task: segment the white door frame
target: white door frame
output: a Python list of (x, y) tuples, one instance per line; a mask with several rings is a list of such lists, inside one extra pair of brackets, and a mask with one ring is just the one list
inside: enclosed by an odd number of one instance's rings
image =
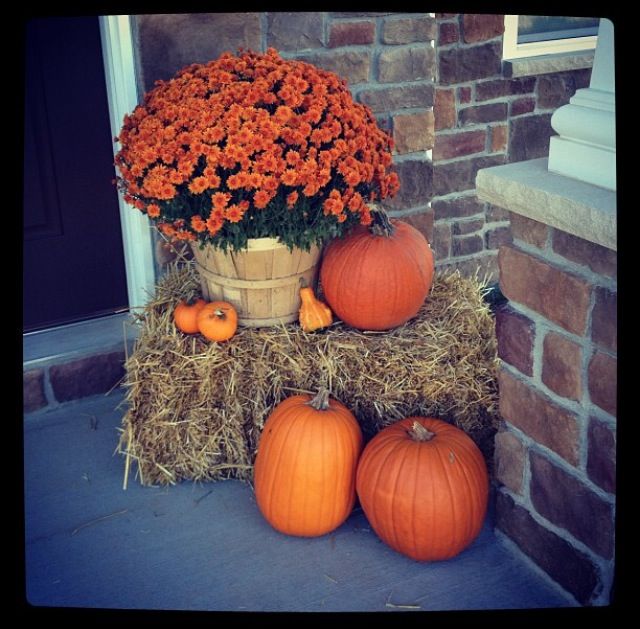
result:
[[(99, 16), (99, 19), (112, 137), (119, 135), (124, 116), (133, 111), (139, 101), (137, 88), (132, 33), (129, 15)], [(130, 309), (143, 307), (152, 294), (155, 281), (152, 229), (148, 217), (123, 201), (123, 194), (118, 194), (129, 305)], [(114, 142), (114, 155), (117, 148)]]

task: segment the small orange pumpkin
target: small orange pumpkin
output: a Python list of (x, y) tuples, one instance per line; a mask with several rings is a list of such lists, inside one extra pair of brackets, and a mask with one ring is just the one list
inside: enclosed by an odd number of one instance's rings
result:
[(197, 321), (197, 316), (207, 302), (202, 299), (198, 299), (194, 302), (190, 303), (191, 302), (182, 301), (175, 307), (173, 315), (174, 323), (178, 329), (187, 334), (194, 334), (199, 332)]
[(233, 305), (224, 301), (214, 301), (205, 305), (198, 314), (197, 319), (198, 328), (201, 334), (209, 340), (213, 341), (222, 342), (231, 338), (236, 333), (238, 322), (237, 312)]
[(328, 391), (322, 389), (315, 397), (305, 394), (291, 396), (278, 404), (266, 421), (260, 440), (254, 467), (254, 485), (257, 505), (265, 518), (277, 531), (294, 536), (320, 536), (333, 530), (343, 523), (349, 515), (355, 503), (355, 478), (358, 458), (362, 447), (362, 433), (354, 416), (341, 402), (329, 397)]
[(357, 473), (357, 491), (363, 511), (376, 534), (393, 549), (417, 561), (450, 559), (471, 544), (481, 531), (487, 507), (489, 486), (488, 476), (483, 456), (473, 441), (463, 431), (441, 420), (422, 417), (411, 417), (399, 421), (383, 429), (368, 443), (359, 461)]
[(302, 303), (299, 312), (299, 321), (302, 328), (305, 332), (309, 332), (329, 326), (333, 320), (332, 311), (325, 303), (315, 297), (312, 287), (303, 287), (299, 290)]

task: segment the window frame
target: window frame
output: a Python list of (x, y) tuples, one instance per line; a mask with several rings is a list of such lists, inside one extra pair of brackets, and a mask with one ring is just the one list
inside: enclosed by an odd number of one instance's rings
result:
[(507, 60), (553, 54), (577, 52), (595, 49), (597, 42), (597, 35), (587, 36), (522, 43), (518, 43), (518, 21), (519, 15), (504, 15), (503, 59)]

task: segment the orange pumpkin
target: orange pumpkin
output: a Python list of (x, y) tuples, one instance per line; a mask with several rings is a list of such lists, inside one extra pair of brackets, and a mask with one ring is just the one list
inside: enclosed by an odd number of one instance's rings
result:
[(487, 508), (489, 485), (487, 470), (482, 454), (472, 440), (462, 430), (435, 418), (409, 417), (389, 426), (378, 433), (367, 445), (360, 459), (357, 472), (357, 493), (364, 512), (377, 535), (396, 551), (418, 561), (448, 559), (455, 556), (472, 543), (481, 531)]
[(266, 421), (259, 444), (254, 467), (254, 485), (257, 504), (265, 519), (279, 532), (296, 536), (320, 536), (333, 530), (345, 521), (352, 509), (355, 501), (355, 479), (357, 462), (362, 446), (362, 434), (356, 419), (346, 407), (323, 390), (314, 397), (307, 395), (295, 395), (286, 399), (277, 406)]
[(187, 334), (194, 334), (198, 332), (197, 316), (207, 302), (202, 299), (198, 299), (194, 302), (190, 303), (182, 300), (175, 308), (173, 314), (174, 323), (178, 329)]
[(333, 319), (331, 309), (324, 303), (316, 298), (311, 287), (304, 287), (300, 289), (301, 305), (299, 312), (299, 321), (302, 328), (305, 332), (309, 332), (329, 326)]
[(238, 322), (237, 312), (232, 304), (224, 301), (214, 301), (205, 305), (198, 314), (197, 319), (198, 328), (201, 334), (209, 340), (213, 341), (222, 342), (231, 338), (236, 333)]
[(433, 280), (434, 266), (433, 254), (425, 237), (415, 228), (403, 221), (393, 219), (389, 220), (381, 210), (375, 210), (371, 212), (374, 219), (371, 228), (358, 227), (343, 238), (333, 240), (326, 248), (320, 274), (324, 295), (333, 312), (350, 326), (364, 330), (386, 330), (399, 326), (415, 316), (428, 295)]

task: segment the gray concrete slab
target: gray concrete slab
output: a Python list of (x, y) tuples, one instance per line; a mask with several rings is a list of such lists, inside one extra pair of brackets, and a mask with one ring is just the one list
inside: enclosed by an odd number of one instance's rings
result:
[(23, 371), (67, 361), (84, 356), (112, 351), (123, 351), (126, 343), (130, 350), (138, 333), (138, 327), (133, 321), (129, 311), (29, 333), (23, 335)]
[(115, 453), (122, 410), (122, 393), (92, 398), (25, 420), (25, 466), (26, 590), (28, 602), (37, 606), (166, 610), (327, 611), (391, 611), (513, 609), (573, 606), (567, 597), (494, 536), (490, 514), (478, 540), (458, 557), (445, 562), (417, 563), (394, 552), (376, 537), (361, 510), (356, 510), (344, 525), (329, 535), (311, 539), (288, 537), (273, 530), (260, 515), (250, 487), (235, 480), (204, 484), (186, 483), (171, 487), (142, 487), (131, 478), (127, 491), (122, 490), (124, 459)]

